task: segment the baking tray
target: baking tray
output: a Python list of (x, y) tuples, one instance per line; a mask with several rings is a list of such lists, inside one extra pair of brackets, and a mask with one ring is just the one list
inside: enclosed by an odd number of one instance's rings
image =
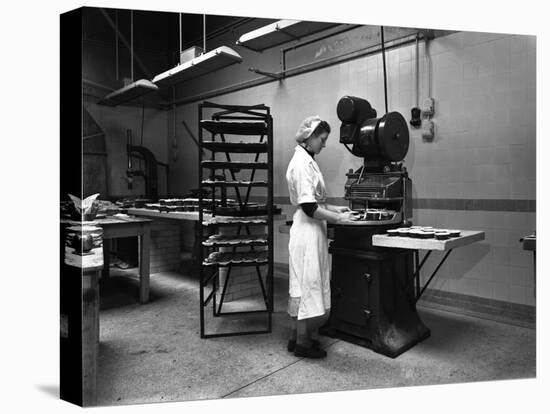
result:
[[(248, 217), (253, 216), (264, 216), (268, 215), (268, 211), (266, 205), (261, 205), (257, 207), (252, 207), (240, 209), (239, 207), (217, 207), (215, 213), (216, 215), (225, 216)], [(281, 208), (273, 207), (272, 211), (273, 215), (277, 215), (281, 213)]]
[(388, 220), (363, 220), (343, 221), (335, 225), (344, 226), (382, 226), (387, 225), (396, 224), (401, 222), (401, 215), (397, 212), (392, 219)]
[(201, 127), (214, 134), (252, 135), (267, 135), (267, 123), (264, 121), (250, 121), (246, 122), (240, 121), (227, 121), (205, 120), (201, 120), (200, 123)]
[(208, 266), (217, 265), (221, 266), (238, 265), (259, 265), (268, 263), (268, 251), (262, 251), (258, 252), (251, 251), (247, 252), (238, 252), (234, 253), (230, 252), (213, 252), (203, 261), (203, 265)]
[(207, 180), (203, 180), (202, 185), (225, 187), (243, 186), (246, 187), (257, 187), (266, 186), (269, 184), (264, 181), (225, 181)]
[(206, 141), (202, 142), (203, 147), (209, 150), (216, 152), (222, 152), (245, 153), (265, 153), (268, 151), (268, 147), (267, 143), (261, 143), (255, 142), (251, 143), (241, 142), (228, 142)]
[(244, 162), (234, 161), (230, 162), (226, 161), (202, 161), (201, 165), (205, 168), (218, 169), (268, 169), (268, 164), (264, 162)]
[(242, 246), (259, 245), (263, 245), (267, 244), (267, 235), (223, 235), (217, 234), (211, 236), (206, 240), (202, 244), (209, 247), (220, 246)]
[(246, 225), (267, 225), (268, 223), (265, 217), (250, 217), (244, 218), (229, 216), (215, 216), (203, 221), (203, 225), (208, 226), (212, 225), (223, 226)]

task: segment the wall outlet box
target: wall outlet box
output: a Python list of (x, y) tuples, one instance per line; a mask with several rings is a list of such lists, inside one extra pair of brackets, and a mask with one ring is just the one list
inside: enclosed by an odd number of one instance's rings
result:
[(435, 112), (435, 101), (433, 97), (430, 97), (425, 99), (422, 111), (423, 114), (427, 116), (433, 116)]
[(435, 126), (433, 121), (429, 120), (423, 123), (421, 135), (424, 142), (432, 142), (434, 138)]

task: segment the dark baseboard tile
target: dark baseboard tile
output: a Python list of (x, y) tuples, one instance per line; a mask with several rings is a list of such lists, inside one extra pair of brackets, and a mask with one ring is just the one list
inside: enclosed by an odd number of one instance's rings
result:
[(536, 307), (492, 299), (432, 289), (426, 289), (418, 305), (477, 317), (534, 329), (536, 325)]
[[(536, 212), (536, 200), (524, 199), (455, 199), (433, 198), (413, 198), (413, 209), (429, 209), (452, 210), (483, 211), (514, 212)], [(347, 205), (348, 201), (341, 197), (328, 197), (327, 202), (331, 204), (342, 205)], [(285, 196), (274, 196), (274, 203), (279, 205), (290, 204), (289, 198)], [(259, 202), (265, 202), (265, 198), (253, 200)]]
[(433, 209), (456, 210), (481, 211), (497, 211), (502, 212), (506, 211), (513, 212), (536, 212), (536, 200), (518, 199), (453, 199), (431, 198), (417, 198), (413, 200), (413, 208), (418, 209)]

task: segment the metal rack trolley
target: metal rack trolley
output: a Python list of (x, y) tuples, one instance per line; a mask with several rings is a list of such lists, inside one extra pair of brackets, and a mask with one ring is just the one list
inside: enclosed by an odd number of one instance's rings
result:
[[(200, 337), (205, 338), (263, 333), (270, 333), (272, 329), (273, 294), (273, 125), (270, 108), (262, 104), (250, 106), (232, 105), (222, 105), (204, 101), (198, 107), (199, 137), (199, 189), (211, 189), (211, 199), (206, 198), (203, 191), (199, 191), (199, 221), (202, 225), (201, 230), (202, 247), (200, 255)], [(246, 266), (255, 268), (265, 308), (252, 310), (232, 311), (224, 311), (223, 307), (232, 269)], [(206, 333), (205, 309), (211, 302), (213, 318), (231, 315), (265, 314), (267, 327), (263, 329), (210, 333)], [(263, 211), (248, 208), (252, 187), (267, 189), (267, 202)], [(238, 205), (232, 209), (227, 207), (226, 192), (231, 189), (234, 191)], [(268, 229), (264, 237), (252, 237), (251, 226), (260, 226)], [(247, 154), (255, 157), (245, 162), (232, 160), (231, 154)], [(250, 170), (250, 178), (245, 181), (237, 179), (235, 172)], [(267, 177), (265, 181), (254, 181), (257, 170), (267, 170)], [(226, 230), (234, 229), (234, 238), (227, 234), (216, 236), (222, 227)], [(221, 206), (216, 203), (216, 188), (221, 190)], [(227, 140), (226, 135), (240, 136), (244, 141)], [(227, 269), (224, 282), (219, 281), (221, 268)], [(248, 258), (236, 249), (248, 246)], [(205, 132), (211, 135), (211, 141), (205, 141), (202, 136)], [(230, 248), (231, 252), (216, 252), (221, 247)], [(216, 159), (216, 153), (225, 154), (225, 160)], [(212, 112), (211, 119), (204, 119), (205, 112)], [(215, 173), (220, 170), (224, 173), (222, 179)], [(253, 240), (245, 240), (245, 235), (250, 235)], [(226, 172), (229, 172), (230, 180), (225, 180)], [(217, 304), (217, 295), (221, 288), (221, 295)], [(228, 211), (235, 211), (235, 215), (228, 215)], [(250, 141), (254, 137), (259, 137), (258, 141)], [(211, 158), (207, 158), (208, 150)], [(208, 175), (203, 174), (206, 170)]]

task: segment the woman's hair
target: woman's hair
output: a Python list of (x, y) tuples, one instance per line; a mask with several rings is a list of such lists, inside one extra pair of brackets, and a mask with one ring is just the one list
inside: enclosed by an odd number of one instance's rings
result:
[(325, 132), (328, 134), (330, 134), (331, 130), (330, 126), (327, 121), (322, 120), (317, 126), (311, 135), (314, 136), (318, 136)]

